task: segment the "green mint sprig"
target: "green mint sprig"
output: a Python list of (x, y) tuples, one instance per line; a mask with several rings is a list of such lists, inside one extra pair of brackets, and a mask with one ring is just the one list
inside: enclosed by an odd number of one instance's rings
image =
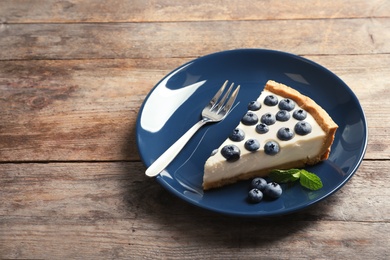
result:
[(299, 181), (302, 186), (311, 190), (317, 190), (323, 187), (323, 185), (321, 179), (315, 174), (307, 171), (303, 169), (290, 169), (288, 170), (272, 170), (269, 175), (270, 178), (274, 181), (280, 183), (284, 183), (293, 182), (299, 180)]

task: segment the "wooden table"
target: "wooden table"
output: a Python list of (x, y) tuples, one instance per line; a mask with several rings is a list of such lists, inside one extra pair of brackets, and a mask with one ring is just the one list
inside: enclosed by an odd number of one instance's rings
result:
[[(205, 0), (201, 1), (139, 0), (128, 1), (76, 0), (2, 0), (0, 7), (0, 258), (91, 259), (143, 258), (148, 259), (303, 259), (390, 259), (390, 101), (390, 2), (386, 0), (318, 1), (261, 1)], [(285, 216), (249, 220), (219, 215), (187, 204), (164, 189), (154, 180), (144, 176), (145, 167), (140, 160), (135, 142), (135, 128), (137, 113), (146, 95), (163, 76), (185, 62), (210, 53), (235, 48), (261, 48), (281, 50), (308, 58), (328, 68), (344, 80), (357, 95), (366, 114), (369, 127), (369, 141), (365, 159), (352, 179), (333, 196), (303, 211)]]

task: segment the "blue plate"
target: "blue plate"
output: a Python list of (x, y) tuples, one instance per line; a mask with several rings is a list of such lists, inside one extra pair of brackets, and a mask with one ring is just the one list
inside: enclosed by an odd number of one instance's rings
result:
[[(220, 52), (201, 57), (179, 67), (163, 78), (148, 95), (139, 111), (136, 130), (139, 154), (146, 167), (150, 166), (168, 147), (200, 119), (201, 111), (225, 80), (241, 85), (237, 105), (225, 120), (219, 123), (207, 125), (198, 131), (177, 157), (156, 179), (162, 186), (180, 198), (197, 206), (216, 212), (237, 216), (253, 217), (279, 215), (294, 212), (305, 208), (328, 197), (342, 187), (353, 175), (362, 161), (367, 145), (367, 126), (365, 116), (357, 98), (348, 86), (334, 74), (325, 68), (307, 59), (283, 52), (258, 49), (240, 49)], [(311, 191), (301, 187), (299, 183), (283, 186), (284, 191), (279, 199), (272, 201), (263, 201), (258, 204), (246, 203), (249, 181), (244, 181), (228, 186), (203, 193), (201, 188), (204, 164), (213, 149), (217, 148), (235, 127), (246, 110), (249, 102), (258, 97), (268, 79), (286, 84), (310, 97), (326, 110), (339, 126), (328, 160), (306, 169), (317, 174), (323, 180), (323, 188), (317, 191)]]

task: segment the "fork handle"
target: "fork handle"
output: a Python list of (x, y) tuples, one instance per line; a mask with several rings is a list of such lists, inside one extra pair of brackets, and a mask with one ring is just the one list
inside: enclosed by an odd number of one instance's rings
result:
[(145, 173), (147, 176), (152, 177), (157, 176), (160, 172), (166, 168), (182, 149), (190, 139), (198, 130), (200, 128), (209, 121), (206, 119), (202, 119), (194, 125), (183, 135), (173, 144), (155, 161), (147, 169)]

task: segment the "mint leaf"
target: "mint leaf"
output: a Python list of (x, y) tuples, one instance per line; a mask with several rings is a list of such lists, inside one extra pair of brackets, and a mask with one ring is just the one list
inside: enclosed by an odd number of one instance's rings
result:
[(323, 185), (321, 179), (315, 174), (307, 171), (303, 169), (295, 169), (283, 170), (275, 169), (270, 172), (269, 177), (274, 181), (278, 183), (285, 183), (297, 181), (298, 179), (300, 180), (300, 184), (304, 187), (311, 190), (317, 190), (323, 187)]
[(321, 179), (316, 175), (315, 174), (302, 169), (300, 172), (300, 184), (305, 187), (311, 190), (317, 190), (323, 187), (323, 185)]
[(291, 169), (287, 170), (272, 170), (269, 175), (270, 178), (274, 181), (280, 183), (294, 182), (300, 178), (300, 170), (298, 169)]

